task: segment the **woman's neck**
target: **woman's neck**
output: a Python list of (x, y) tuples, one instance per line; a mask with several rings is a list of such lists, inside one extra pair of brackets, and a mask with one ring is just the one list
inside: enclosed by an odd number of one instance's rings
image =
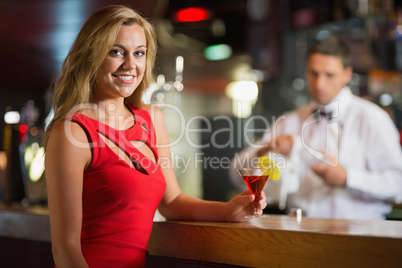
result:
[(86, 109), (82, 112), (86, 115), (96, 120), (116, 129), (121, 130), (129, 128), (134, 124), (134, 118), (132, 113), (127, 107), (124, 102), (123, 98), (119, 99), (112, 99), (92, 102), (96, 105), (93, 109)]

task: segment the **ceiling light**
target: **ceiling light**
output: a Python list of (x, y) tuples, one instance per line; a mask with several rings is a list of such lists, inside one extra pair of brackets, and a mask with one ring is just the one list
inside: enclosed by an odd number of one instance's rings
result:
[(209, 19), (210, 15), (208, 10), (204, 8), (198, 7), (189, 7), (191, 8), (186, 8), (182, 9), (177, 12), (176, 11), (175, 17), (176, 21), (183, 22), (188, 22), (203, 21)]
[(228, 59), (232, 54), (232, 49), (229, 45), (223, 44), (219, 44), (215, 45), (212, 45), (205, 48), (204, 52), (204, 56), (206, 59), (214, 61)]

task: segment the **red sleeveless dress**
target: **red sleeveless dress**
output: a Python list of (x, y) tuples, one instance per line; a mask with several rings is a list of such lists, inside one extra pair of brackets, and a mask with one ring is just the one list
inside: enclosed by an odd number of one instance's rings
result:
[[(166, 187), (166, 183), (160, 166), (142, 154), (130, 141), (144, 141), (153, 152), (158, 164), (158, 158), (154, 128), (149, 113), (145, 110), (129, 107), (134, 115), (135, 121), (134, 126), (126, 130), (117, 130), (82, 114), (76, 113), (70, 119), (80, 125), (86, 132), (91, 145), (92, 155), (92, 162), (84, 173), (83, 180), (83, 213), (81, 239), (82, 253), (89, 266), (97, 268), (123, 267), (144, 267), (147, 253), (147, 244), (152, 227), (154, 214), (163, 196)], [(135, 167), (131, 166), (104, 143), (107, 138), (120, 148), (120, 153), (127, 155)]]

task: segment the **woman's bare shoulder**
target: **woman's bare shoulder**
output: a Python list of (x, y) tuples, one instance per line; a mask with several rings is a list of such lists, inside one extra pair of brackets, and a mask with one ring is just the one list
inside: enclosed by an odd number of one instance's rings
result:
[[(89, 143), (87, 135), (85, 131), (79, 124), (66, 119), (61, 121), (53, 126), (50, 133), (48, 145), (57, 144), (59, 148), (61, 145), (69, 146), (75, 146)], [(78, 146), (81, 147), (83, 146)]]
[(157, 107), (157, 106), (150, 104), (143, 104), (142, 109), (147, 111), (150, 115), (153, 122), (156, 124), (164, 122), (164, 116), (162, 110)]
[(85, 131), (79, 124), (67, 120), (66, 120), (54, 125), (50, 133), (46, 148), (46, 162), (48, 167), (53, 166), (57, 168), (58, 164), (60, 169), (68, 167), (71, 168), (75, 168), (79, 170), (86, 168), (90, 164), (92, 156), (91, 150), (91, 146)]

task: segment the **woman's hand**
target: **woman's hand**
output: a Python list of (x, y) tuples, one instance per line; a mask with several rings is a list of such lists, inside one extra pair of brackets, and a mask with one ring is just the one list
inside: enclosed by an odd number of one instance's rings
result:
[(249, 190), (246, 190), (236, 196), (226, 203), (226, 213), (225, 217), (226, 221), (233, 222), (245, 221), (249, 219), (245, 218), (248, 216), (258, 216), (262, 215), (262, 210), (267, 206), (265, 193), (262, 190), (260, 197), (260, 199), (258, 203), (258, 207), (254, 208), (254, 203), (255, 195), (251, 194)]

